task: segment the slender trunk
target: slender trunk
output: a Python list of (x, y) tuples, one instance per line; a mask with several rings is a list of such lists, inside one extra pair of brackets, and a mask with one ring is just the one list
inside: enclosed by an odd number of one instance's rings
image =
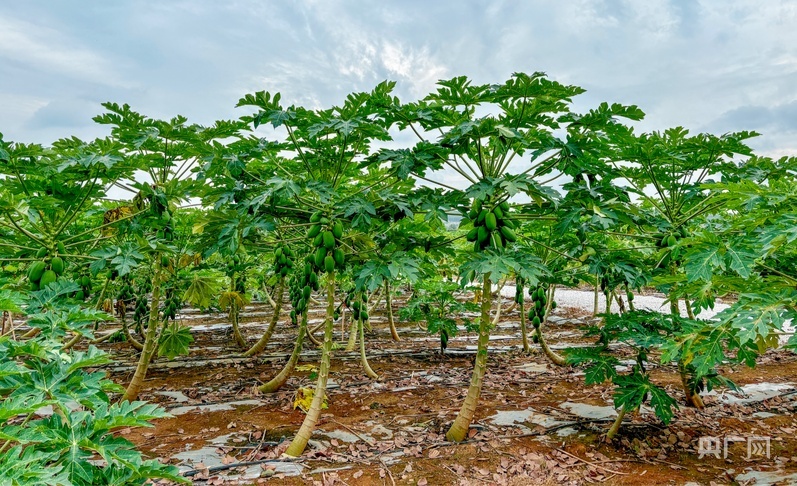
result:
[(229, 316), (231, 320), (234, 339), (237, 345), (243, 349), (247, 349), (246, 341), (242, 335), (240, 331), (239, 320), (239, 310), (236, 302), (233, 300), (230, 305)]
[(629, 310), (633, 312), (635, 311), (635, 307), (633, 303), (633, 298), (632, 300), (633, 295), (627, 285), (626, 285), (625, 289), (628, 297)]
[[(678, 368), (685, 396), (685, 401), (688, 406), (699, 409), (703, 409), (705, 405), (699, 393), (690, 381), (690, 374), (688, 368), (680, 357), (678, 363)], [(671, 313), (676, 316), (681, 316), (677, 298), (675, 300), (670, 302)]]
[(360, 352), (361, 363), (366, 374), (371, 378), (375, 380), (378, 379), (378, 376), (369, 365), (366, 354), (365, 346), (364, 331), (364, 326), (361, 320), (359, 326)]
[(142, 388), (149, 364), (152, 357), (157, 349), (157, 340), (159, 324), (159, 310), (162, 273), (161, 260), (161, 256), (160, 252), (156, 252), (154, 256), (154, 269), (152, 283), (152, 294), (148, 326), (145, 337), (144, 348), (140, 354), (139, 360), (134, 375), (121, 400), (131, 402), (135, 400)]
[(279, 305), (278, 302), (281, 303), (282, 289), (280, 288), (284, 278), (280, 278), (276, 287), (275, 288), (275, 294), (279, 295), (276, 302), (268, 292), (265, 283), (262, 285), (263, 294), (266, 298), (267, 301), (272, 308), (276, 310), (277, 306)]
[(529, 344), (526, 317), (525, 307), (523, 302), (519, 303), (520, 309), (520, 324), (522, 337), (523, 353), (530, 353), (531, 349)]
[(385, 283), (386, 309), (388, 320), (389, 327), (391, 335), (393, 341), (400, 341), (400, 338), (397, 332), (392, 307), (392, 298), (390, 285), (389, 280), (385, 279)]
[(259, 387), (259, 391), (265, 393), (272, 393), (277, 391), (283, 386), (294, 369), (300, 355), (307, 326), (307, 308), (302, 314), (294, 348), (288, 361), (280, 372), (268, 382)]
[(142, 343), (135, 339), (135, 338), (131, 333), (129, 328), (127, 325), (126, 320), (123, 316), (122, 321), (122, 325), (123, 331), (128, 342), (135, 349), (139, 351), (143, 351), (144, 347)]
[(476, 356), (471, 380), (467, 395), (455, 420), (446, 435), (447, 440), (454, 442), (460, 442), (466, 438), (472, 421), (479, 398), (487, 365), (488, 350), (491, 321), (490, 314), (492, 299), (490, 273), (484, 275), (481, 297), (481, 314), (479, 326), (479, 333)]
[(280, 313), (284, 295), (284, 278), (280, 278), (276, 288), (277, 299), (274, 306), (274, 313), (267, 329), (264, 334), (253, 346), (243, 353), (243, 357), (250, 357), (261, 353), (265, 348), (270, 340), (278, 322), (280, 317)]
[(611, 292), (607, 290), (604, 294), (605, 300), (605, 314), (610, 316), (611, 312), (611, 302), (612, 304)]
[(546, 324), (551, 310), (555, 295), (555, 285), (551, 285), (548, 291), (547, 301), (546, 305), (544, 318), (537, 330), (537, 337), (541, 348), (546, 357), (556, 366), (566, 366), (567, 362), (565, 358), (552, 350), (548, 345), (543, 333), (543, 328)]
[(594, 300), (593, 313), (593, 317), (597, 316), (599, 312), (599, 298), (600, 280), (600, 276), (596, 273), (596, 278), (594, 290)]
[(31, 328), (31, 329), (20, 337), (22, 339), (28, 339), (32, 338), (36, 336), (41, 332), (41, 328)]
[(701, 396), (690, 381), (690, 375), (689, 371), (682, 361), (679, 360), (678, 367), (683, 389), (685, 394), (685, 400), (687, 405), (702, 410), (705, 406)]
[(357, 340), (357, 336), (359, 325), (360, 319), (352, 319), (352, 320), (349, 332), (349, 337), (347, 345), (345, 349), (346, 352), (353, 352), (356, 346)]
[(618, 413), (618, 417), (617, 418), (612, 425), (606, 435), (606, 441), (608, 442), (612, 441), (618, 432), (627, 410), (625, 406), (623, 406)]
[(684, 298), (684, 301), (687, 312), (688, 317), (693, 320), (695, 319), (695, 315), (690, 301), (686, 298)]
[(334, 320), (335, 290), (335, 275), (333, 271), (327, 274), (328, 279), (327, 288), (327, 307), (324, 338), (316, 387), (310, 408), (299, 430), (285, 452), (286, 456), (295, 457), (300, 456), (306, 447), (320, 415), (323, 402), (325, 396), (330, 366), (330, 358), (333, 342)]

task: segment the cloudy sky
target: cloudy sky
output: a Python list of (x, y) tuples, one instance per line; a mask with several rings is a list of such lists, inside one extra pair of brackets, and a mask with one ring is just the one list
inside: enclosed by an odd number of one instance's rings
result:
[(406, 101), (430, 92), (436, 80), (465, 74), (479, 82), (501, 82), (515, 71), (544, 71), (554, 79), (586, 88), (576, 107), (585, 109), (603, 101), (637, 104), (648, 114), (640, 128), (649, 130), (681, 125), (695, 131), (725, 132), (752, 128), (764, 134), (752, 143), (759, 152), (771, 155), (797, 154), (797, 1), (783, 0), (618, 0), (504, 1), (500, 0), (394, 1), (139, 0), (104, 2), (61, 2), (26, 0), (0, 4), (0, 130), (6, 140), (46, 143), (70, 135), (89, 138), (107, 134), (90, 120), (104, 100), (131, 104), (134, 109), (156, 118), (182, 114), (200, 124), (244, 114), (233, 106), (243, 94), (258, 90), (279, 91), (288, 102), (320, 108), (339, 103), (349, 92), (369, 89), (384, 78), (398, 81), (397, 94)]

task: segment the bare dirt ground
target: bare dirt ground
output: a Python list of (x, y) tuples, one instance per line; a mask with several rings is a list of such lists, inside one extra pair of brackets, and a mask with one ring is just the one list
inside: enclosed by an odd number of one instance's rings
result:
[[(174, 417), (156, 421), (153, 428), (122, 431), (149, 455), (178, 465), (199, 484), (346, 484), (351, 485), (526, 484), (577, 485), (593, 483), (624, 485), (649, 484), (797, 484), (797, 378), (797, 355), (783, 351), (768, 353), (754, 369), (725, 367), (724, 372), (747, 391), (748, 395), (719, 391), (705, 397), (706, 410), (682, 408), (668, 427), (647, 410), (626, 417), (618, 438), (608, 445), (601, 439), (614, 416), (611, 385), (585, 386), (582, 371), (576, 368), (553, 366), (541, 353), (522, 354), (517, 311), (504, 314), (492, 336), (489, 367), (478, 411), (467, 441), (456, 445), (445, 440), (445, 432), (458, 411), (468, 386), (476, 338), (463, 332), (449, 342), (447, 355), (440, 355), (439, 342), (413, 323), (398, 323), (402, 342), (391, 342), (382, 306), (372, 318), (373, 331), (366, 335), (369, 362), (380, 378), (374, 381), (364, 375), (357, 354), (343, 351), (346, 337), (338, 326), (335, 337), (341, 345), (334, 353), (328, 401), (306, 453), (298, 461), (279, 458), (305, 416), (292, 406), (298, 388), (314, 386), (313, 369), (297, 370), (282, 390), (269, 396), (258, 393), (256, 387), (277, 373), (291, 351), (295, 330), (284, 317), (265, 353), (255, 358), (240, 359), (224, 314), (203, 314), (191, 309), (181, 314), (184, 323), (193, 327), (194, 342), (190, 356), (170, 362), (160, 358), (153, 365), (140, 398), (163, 404)], [(558, 308), (545, 331), (555, 348), (585, 344), (578, 329), (592, 316), (577, 308)], [(113, 379), (123, 385), (130, 379), (137, 356), (127, 343), (102, 344), (119, 359), (109, 370)], [(253, 304), (242, 315), (243, 331), (252, 343), (259, 338), (272, 313), (268, 304)], [(676, 367), (660, 365), (652, 372), (656, 382), (681, 399)], [(728, 441), (727, 458), (698, 454), (698, 440), (706, 435)], [(318, 352), (308, 343), (298, 365), (317, 365)], [(768, 458), (758, 444), (769, 438)], [(312, 323), (321, 319), (320, 308), (311, 314)], [(748, 459), (748, 438), (754, 450)]]

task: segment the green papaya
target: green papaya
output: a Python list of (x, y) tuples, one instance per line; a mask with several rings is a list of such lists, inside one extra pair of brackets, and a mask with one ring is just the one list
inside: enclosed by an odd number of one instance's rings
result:
[(493, 231), (498, 228), (497, 227), (497, 222), (496, 215), (492, 212), (487, 212), (484, 219), (485, 226), (488, 230)]
[(474, 220), (476, 219), (478, 215), (478, 211), (477, 210), (472, 208), (468, 213), (467, 215), (470, 220)]
[(91, 285), (91, 281), (90, 277), (83, 275), (80, 279), (80, 285), (84, 287), (88, 287)]
[(47, 248), (41, 248), (37, 251), (36, 256), (36, 258), (41, 259), (43, 259), (47, 254), (48, 253)]
[(317, 222), (323, 226), (329, 225), (330, 221), (328, 218), (324, 217), (323, 217)]
[(66, 250), (65, 245), (61, 242), (57, 242), (56, 247), (58, 253), (64, 255), (62, 254), (66, 254)]
[(338, 266), (343, 267), (343, 266), (345, 262), (345, 256), (343, 250), (339, 248), (335, 248), (333, 252), (333, 258), (335, 262)]
[(34, 281), (30, 281), (30, 290), (32, 291), (36, 291), (40, 290), (40, 287), (39, 283)]
[(509, 242), (516, 242), (517, 238), (513, 230), (511, 229), (507, 226), (503, 226), (499, 229), (504, 238)]
[(279, 272), (282, 277), (284, 277), (288, 275), (290, 269), (286, 266), (284, 267), (282, 267)]
[(309, 285), (305, 285), (302, 291), (302, 295), (304, 299), (309, 300), (312, 290), (310, 286)]
[(530, 309), (528, 314), (528, 318), (530, 321), (536, 318), (536, 311), (535, 313), (534, 309)]
[(164, 267), (168, 267), (170, 263), (168, 256), (164, 255), (162, 255), (161, 258), (161, 266)]
[(46, 269), (46, 264), (42, 261), (35, 261), (30, 267), (28, 271), (28, 277), (31, 282), (36, 282), (38, 283), (41, 279)]
[(487, 209), (482, 209), (479, 213), (477, 219), (477, 224), (483, 224), (485, 220), (488, 213)]
[(499, 206), (503, 211), (505, 213), (509, 212), (510, 208), (508, 201), (504, 201), (500, 203)]
[(57, 279), (56, 273), (52, 270), (46, 270), (43, 274), (39, 283), (41, 287), (45, 287), (51, 283), (55, 282)]
[(513, 219), (509, 218), (504, 218), (503, 223), (503, 225), (513, 230), (517, 228), (517, 224)]
[(532, 320), (532, 325), (536, 328), (540, 327), (541, 321), (539, 317), (540, 316), (535, 315)]
[(82, 291), (84, 290), (78, 290), (75, 295), (75, 299), (80, 300), (84, 300), (85, 298), (85, 293)]
[(332, 250), (335, 246), (335, 239), (334, 235), (332, 231), (327, 230), (323, 232), (323, 243), (324, 247), (328, 250)]
[(321, 211), (317, 211), (311, 215), (310, 220), (311, 223), (317, 223), (321, 220), (322, 216), (323, 216)]
[(327, 255), (324, 260), (324, 268), (326, 272), (330, 273), (334, 271), (335, 266), (335, 262), (334, 258), (330, 255)]
[(304, 298), (300, 298), (297, 303), (297, 307), (296, 308), (297, 312), (303, 312), (306, 306), (306, 301)]
[(480, 199), (475, 199), (473, 205), (473, 210), (475, 210), (477, 214), (482, 211), (483, 201)]
[(479, 252), (482, 248), (482, 246), (480, 242), (479, 241), (475, 241), (474, 244), (474, 250), (475, 252)]
[(557, 307), (557, 303), (556, 301), (552, 301), (551, 304), (551, 309), (556, 309)]
[(341, 221), (336, 221), (333, 226), (332, 229), (333, 236), (337, 239), (338, 239), (342, 238), (343, 234), (343, 225)]
[(483, 226), (479, 226), (477, 229), (477, 240), (479, 243), (483, 243), (487, 241), (490, 235), (486, 228)]
[(670, 234), (667, 238), (667, 246), (670, 247), (675, 246), (677, 242), (677, 238), (674, 235)]
[(320, 269), (324, 267), (324, 260), (327, 255), (327, 251), (325, 247), (320, 247), (316, 250), (314, 262), (316, 267)]
[(313, 246), (317, 248), (323, 246), (323, 235), (320, 233), (314, 237), (313, 242)]
[(283, 254), (279, 256), (278, 260), (280, 265), (286, 265), (287, 261), (288, 261), (285, 255)]
[(280, 247), (279, 247), (275, 250), (274, 255), (276, 258), (280, 258), (283, 254), (283, 249)]
[(478, 229), (479, 228), (475, 227), (469, 231), (466, 236), (467, 241), (472, 242), (477, 240), (478, 233)]
[(364, 310), (361, 310), (359, 314), (359, 318), (364, 321), (366, 321), (370, 318), (369, 317), (367, 310), (363, 309)]
[(319, 235), (323, 227), (319, 224), (314, 224), (316, 225), (311, 226), (307, 233), (307, 237), (310, 238), (314, 238), (318, 235)]
[(496, 206), (492, 211), (497, 219), (499, 221), (503, 220), (504, 216), (504, 212), (501, 208), (500, 206)]

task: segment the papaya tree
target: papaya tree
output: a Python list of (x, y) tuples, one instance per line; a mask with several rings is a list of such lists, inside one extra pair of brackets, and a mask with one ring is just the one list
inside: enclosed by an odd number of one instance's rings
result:
[[(278, 203), (274, 198), (276, 191), (293, 201), (293, 224), (305, 224), (304, 236), (312, 251), (309, 255), (299, 256), (303, 272), (317, 275), (326, 294), (326, 314), (318, 377), (312, 401), (302, 425), (286, 451), (289, 456), (298, 456), (303, 452), (319, 417), (325, 396), (331, 357), (336, 306), (337, 275), (345, 270), (347, 257), (354, 253), (356, 232), (367, 229), (377, 214), (372, 199), (386, 196), (383, 191), (397, 182), (387, 170), (374, 170), (381, 162), (372, 156), (372, 143), (390, 141), (389, 121), (385, 115), (387, 107), (398, 103), (390, 94), (395, 84), (385, 82), (368, 92), (350, 94), (342, 105), (322, 110), (311, 110), (300, 107), (281, 105), (279, 94), (260, 92), (246, 96), (239, 101), (238, 106), (254, 106), (258, 111), (253, 115), (242, 118), (254, 129), (269, 123), (280, 140), (275, 142), (262, 142), (277, 148), (277, 153), (266, 156), (275, 169), (268, 178), (258, 177), (254, 186), (261, 193), (252, 199), (253, 210), (273, 210)], [(297, 316), (304, 310), (296, 308)]]
[[(616, 116), (638, 118), (641, 112), (634, 107), (604, 104), (581, 117), (568, 112), (573, 97), (583, 92), (581, 88), (564, 85), (549, 79), (542, 73), (517, 73), (500, 85), (476, 85), (463, 76), (439, 82), (437, 91), (420, 101), (407, 104), (393, 114), (400, 128), (411, 130), (419, 140), (412, 149), (386, 150), (382, 156), (393, 163), (400, 175), (413, 175), (438, 186), (458, 196), (458, 203), (450, 207), (465, 215), (463, 227), (469, 230), (467, 238), (474, 245), (470, 260), (461, 267), (462, 284), (478, 278), (482, 293), (482, 305), (476, 358), (469, 390), (458, 415), (447, 434), (449, 440), (460, 441), (465, 438), (474, 415), (486, 369), (491, 317), (493, 283), (516, 274), (535, 287), (544, 269), (533, 255), (505, 248), (516, 241), (517, 210), (513, 213), (509, 199), (521, 194), (535, 204), (552, 204), (559, 196), (547, 185), (564, 175), (580, 174), (593, 163), (590, 153), (607, 142), (605, 133), (610, 130)], [(445, 175), (458, 180), (467, 187), (461, 190), (440, 178)], [(565, 139), (558, 138), (558, 129), (565, 129)]]

